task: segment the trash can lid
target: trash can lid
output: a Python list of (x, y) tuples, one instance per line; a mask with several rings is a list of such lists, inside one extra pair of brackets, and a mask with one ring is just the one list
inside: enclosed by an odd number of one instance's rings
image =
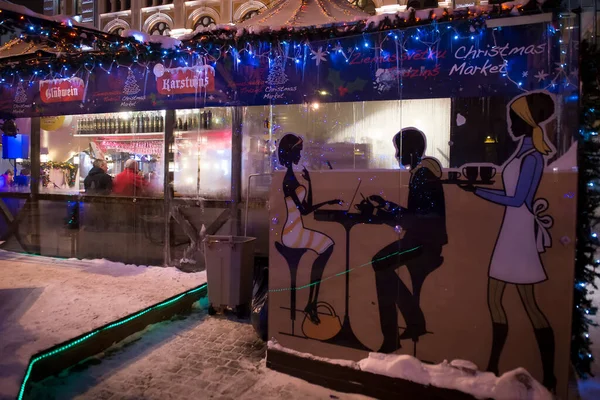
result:
[(256, 240), (256, 237), (238, 236), (214, 235), (207, 235), (204, 241), (208, 243), (217, 243), (221, 242), (235, 244), (240, 244), (250, 242)]

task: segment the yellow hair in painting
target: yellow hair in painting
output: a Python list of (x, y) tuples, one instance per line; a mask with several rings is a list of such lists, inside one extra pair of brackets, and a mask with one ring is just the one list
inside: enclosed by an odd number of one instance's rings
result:
[(547, 155), (551, 153), (551, 149), (544, 139), (544, 134), (543, 130), (532, 117), (527, 100), (525, 95), (515, 100), (511, 105), (511, 110), (515, 112), (523, 121), (533, 128), (532, 138), (535, 149), (543, 155)]

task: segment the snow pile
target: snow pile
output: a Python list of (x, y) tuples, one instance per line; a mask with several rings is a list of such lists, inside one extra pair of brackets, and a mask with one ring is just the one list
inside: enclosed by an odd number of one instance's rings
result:
[(327, 363), (338, 365), (355, 369), (359, 369), (359, 368), (356, 362), (348, 360), (336, 359), (332, 359), (316, 356), (309, 353), (304, 353), (291, 349), (281, 346), (275, 339), (271, 339), (273, 340), (268, 341), (268, 348), (273, 350), (277, 350), (283, 352), (295, 355), (299, 357), (306, 358), (318, 361), (329, 362)]
[(498, 378), (492, 373), (478, 371), (477, 366), (469, 361), (461, 360), (455, 360), (449, 363), (445, 359), (442, 363), (435, 365), (424, 364), (414, 357), (407, 355), (401, 355), (374, 353), (369, 353), (368, 357), (357, 362), (345, 360), (337, 360), (320, 357), (286, 348), (280, 345), (274, 340), (268, 341), (268, 348), (292, 354), (301, 357), (326, 362), (381, 375), (408, 380), (422, 385), (457, 390), (481, 399), (491, 398), (498, 400), (551, 400), (553, 396), (522, 367), (505, 373)]
[(135, 30), (128, 29), (121, 32), (121, 37), (127, 38), (132, 37), (139, 42), (144, 43), (155, 43), (160, 44), (162, 49), (174, 49), (181, 46), (182, 43), (181, 40), (166, 36), (156, 35), (149, 35), (143, 32)]
[(391, 377), (404, 379), (424, 385), (430, 385), (442, 388), (458, 390), (472, 395), (477, 398), (491, 398), (499, 400), (539, 400), (552, 399), (552, 395), (524, 369), (520, 368), (507, 372), (498, 378), (492, 373), (478, 371), (476, 366), (467, 361), (457, 360), (450, 363), (446, 361), (436, 365), (423, 364), (417, 359), (408, 355), (392, 355), (376, 353), (370, 353), (368, 357), (358, 362), (359, 368), (363, 371), (379, 374)]

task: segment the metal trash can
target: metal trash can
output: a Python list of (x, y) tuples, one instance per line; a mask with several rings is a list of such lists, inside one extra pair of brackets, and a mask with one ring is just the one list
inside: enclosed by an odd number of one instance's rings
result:
[(228, 308), (234, 309), (240, 318), (249, 315), (252, 298), (254, 259), (254, 242), (257, 238), (242, 236), (216, 236), (208, 235), (203, 242), (207, 274), (209, 305), (208, 311), (210, 315), (216, 314), (217, 309), (223, 311)]

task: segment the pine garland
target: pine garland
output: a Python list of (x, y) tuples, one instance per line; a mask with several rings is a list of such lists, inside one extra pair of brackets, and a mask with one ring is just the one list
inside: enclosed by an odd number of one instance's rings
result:
[(585, 41), (581, 45), (581, 77), (582, 88), (578, 167), (579, 165), (577, 244), (576, 256), (574, 302), (572, 326), (571, 360), (578, 375), (585, 379), (591, 375), (591, 366), (594, 360), (590, 347), (591, 342), (589, 338), (588, 327), (597, 325), (589, 318), (598, 312), (588, 295), (593, 294), (592, 288), (597, 289), (595, 279), (600, 276), (596, 269), (600, 262), (596, 257), (596, 252), (600, 243), (600, 233), (596, 233), (595, 229), (600, 220), (597, 211), (600, 207), (600, 140), (598, 136), (598, 130), (600, 126), (600, 51)]
[[(78, 170), (78, 166), (72, 163), (68, 162), (57, 162), (49, 161), (40, 163), (40, 177), (43, 187), (47, 187), (50, 182), (49, 179), (49, 174), (51, 169), (58, 169), (62, 170), (66, 173), (67, 183), (68, 187), (74, 187), (76, 182), (76, 178)], [(30, 168), (31, 164), (27, 159), (20, 164), (24, 167)]]

